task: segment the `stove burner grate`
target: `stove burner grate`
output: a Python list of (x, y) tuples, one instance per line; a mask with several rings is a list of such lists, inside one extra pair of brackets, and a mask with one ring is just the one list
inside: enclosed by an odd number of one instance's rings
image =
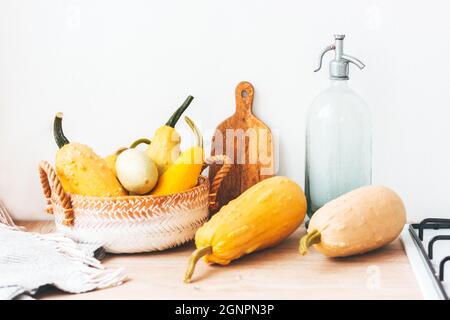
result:
[(443, 241), (450, 240), (450, 235), (438, 235), (431, 238), (428, 244), (428, 250), (425, 250), (423, 243), (424, 230), (431, 229), (437, 230), (442, 229), (450, 229), (450, 219), (432, 218), (427, 218), (416, 224), (411, 224), (409, 227), (409, 231), (416, 245), (421, 253), (423, 258), (426, 262), (429, 269), (433, 276), (436, 285), (444, 299), (449, 300), (447, 293), (442, 283), (444, 280), (444, 271), (446, 262), (450, 261), (450, 256), (444, 257), (439, 264), (439, 272), (436, 272), (435, 268), (431, 262), (433, 258), (433, 252), (434, 244), (438, 241)]

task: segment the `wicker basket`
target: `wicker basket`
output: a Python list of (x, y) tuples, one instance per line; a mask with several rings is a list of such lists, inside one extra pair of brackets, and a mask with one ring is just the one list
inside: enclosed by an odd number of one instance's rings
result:
[(205, 166), (214, 162), (224, 163), (214, 179), (210, 191), (208, 178), (201, 176), (196, 187), (181, 193), (162, 196), (139, 196), (97, 197), (69, 194), (65, 192), (52, 166), (46, 160), (39, 164), (40, 177), (47, 203), (47, 212), (54, 214), (57, 230), (80, 242), (99, 243), (110, 253), (131, 253), (155, 251), (174, 247), (193, 239), (196, 231), (207, 219), (209, 214), (208, 208), (217, 206), (216, 195), (222, 181), (230, 169), (230, 161), (225, 155), (208, 158)]

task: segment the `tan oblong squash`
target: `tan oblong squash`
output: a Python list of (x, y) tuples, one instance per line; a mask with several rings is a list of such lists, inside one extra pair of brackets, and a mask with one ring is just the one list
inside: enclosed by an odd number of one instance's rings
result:
[(329, 257), (340, 257), (361, 254), (384, 246), (396, 239), (401, 232), (406, 222), (406, 213), (404, 205), (400, 197), (389, 188), (381, 186), (366, 186), (354, 190), (328, 203), (314, 213), (310, 221), (307, 235), (300, 241), (300, 254), (306, 254), (308, 246), (313, 245), (316, 250)]
[(196, 263), (203, 255), (205, 262), (226, 265), (244, 255), (255, 251), (274, 246), (289, 236), (303, 222), (306, 212), (306, 198), (300, 186), (286, 177), (276, 176), (262, 181), (247, 190), (238, 197), (225, 206), (197, 231), (195, 238), (197, 249), (191, 256), (189, 267), (184, 281), (189, 283)]

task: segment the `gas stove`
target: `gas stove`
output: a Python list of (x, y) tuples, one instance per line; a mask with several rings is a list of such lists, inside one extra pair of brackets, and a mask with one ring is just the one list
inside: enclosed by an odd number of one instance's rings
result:
[(418, 223), (410, 224), (403, 234), (402, 239), (408, 256), (417, 279), (425, 298), (430, 299), (438, 299), (449, 300), (450, 292), (450, 219), (434, 218), (427, 218)]

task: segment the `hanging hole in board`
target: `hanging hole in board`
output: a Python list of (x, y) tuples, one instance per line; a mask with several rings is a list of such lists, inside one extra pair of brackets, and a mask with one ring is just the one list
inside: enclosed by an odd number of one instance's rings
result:
[(243, 98), (247, 98), (248, 96), (248, 92), (245, 90), (244, 89), (241, 93), (241, 97)]

